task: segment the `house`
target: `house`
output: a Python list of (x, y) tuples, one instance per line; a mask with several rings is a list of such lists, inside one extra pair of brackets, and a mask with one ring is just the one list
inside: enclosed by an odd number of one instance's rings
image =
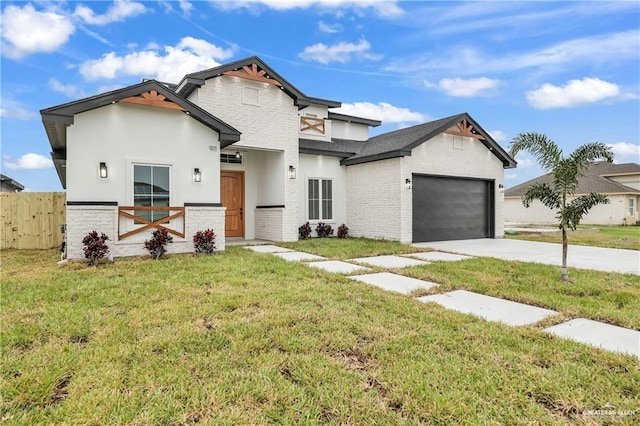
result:
[[(640, 200), (640, 164), (635, 163), (617, 164), (602, 162), (595, 162), (589, 166), (585, 174), (579, 181), (575, 196), (591, 193), (598, 193), (605, 194), (610, 199), (610, 204), (594, 206), (582, 220), (582, 224), (605, 225), (632, 225), (639, 221), (638, 204)], [(522, 203), (522, 196), (528, 186), (537, 183), (551, 183), (553, 179), (549, 173), (518, 185), (505, 191), (505, 221), (524, 224), (556, 224), (555, 212), (549, 209), (536, 199), (529, 208), (525, 208)]]
[(20, 192), (24, 190), (24, 186), (18, 182), (7, 176), (3, 174), (0, 174), (0, 192)]
[(52, 149), (52, 159), (67, 195), (68, 257), (82, 257), (82, 236), (94, 229), (109, 235), (114, 256), (145, 254), (143, 242), (155, 228), (164, 227), (175, 236), (169, 252), (192, 252), (191, 238), (196, 231), (211, 228), (217, 232), (217, 247), (223, 249), (228, 238), (297, 241), (299, 226), (306, 222), (327, 222), (335, 228), (346, 222), (352, 235), (409, 242), (448, 239), (501, 237), (504, 219), (502, 193), (504, 169), (517, 164), (470, 115), (464, 113), (370, 138), (368, 129), (381, 125), (380, 121), (333, 112), (342, 103), (305, 95), (258, 57), (248, 58), (185, 76), (177, 85), (148, 80), (136, 85), (42, 110), (41, 115)]

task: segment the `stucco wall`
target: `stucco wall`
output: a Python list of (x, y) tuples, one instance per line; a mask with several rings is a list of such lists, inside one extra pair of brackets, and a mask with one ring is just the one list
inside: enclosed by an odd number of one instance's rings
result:
[[(290, 164), (298, 169), (298, 110), (293, 101), (284, 91), (273, 85), (230, 76), (219, 76), (208, 80), (201, 88), (195, 90), (189, 99), (214, 115), (242, 132), (241, 139), (232, 146), (238, 149), (251, 148), (281, 151), (283, 156), (277, 162), (277, 166), (283, 169), (280, 174), (282, 178), (285, 210), (283, 212), (283, 241), (297, 240), (297, 181), (285, 178)], [(245, 186), (247, 190), (245, 204), (248, 212), (253, 212), (254, 205), (249, 198), (250, 170), (253, 166), (249, 161), (245, 166), (247, 172)], [(246, 238), (250, 236), (246, 227)], [(259, 202), (256, 193), (255, 203)], [(250, 225), (248, 217), (245, 224)], [(254, 167), (262, 167), (256, 163)], [(255, 221), (254, 213), (251, 221)], [(260, 191), (259, 186), (256, 191)]]
[(352, 123), (336, 120), (332, 120), (332, 132), (331, 137), (341, 139), (345, 139), (363, 141), (367, 140), (369, 137), (369, 126), (362, 124), (356, 123)]
[(640, 174), (629, 174), (631, 175), (611, 176), (608, 178), (624, 185), (640, 191)]
[[(640, 197), (633, 195), (609, 195), (610, 204), (606, 205), (598, 205), (591, 209), (587, 215), (585, 215), (581, 223), (587, 225), (613, 225), (632, 224), (639, 219), (637, 208), (637, 204)], [(534, 201), (528, 209), (524, 207), (520, 197), (509, 197), (505, 199), (505, 221), (510, 223), (525, 224), (557, 224), (558, 220), (555, 217), (555, 212), (547, 208), (538, 200)], [(630, 197), (634, 198), (636, 207), (634, 217), (630, 218), (628, 213)]]
[[(298, 176), (298, 206), (299, 206), (297, 218), (298, 227), (308, 221), (308, 179), (312, 178), (329, 179), (333, 180), (332, 186), (333, 196), (333, 220), (324, 221), (334, 227), (334, 233), (337, 233), (337, 227), (347, 222), (347, 168), (340, 165), (340, 159), (336, 157), (310, 155), (306, 154), (300, 154)], [(319, 221), (310, 221), (312, 228), (315, 232), (315, 226)]]

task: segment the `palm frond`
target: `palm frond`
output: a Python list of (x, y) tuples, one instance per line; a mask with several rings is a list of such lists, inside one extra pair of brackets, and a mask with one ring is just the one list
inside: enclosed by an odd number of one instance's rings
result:
[(609, 204), (610, 200), (605, 195), (597, 193), (592, 193), (580, 196), (572, 200), (566, 207), (564, 211), (564, 217), (567, 224), (574, 230), (576, 229), (585, 214), (586, 215), (590, 209), (597, 205), (604, 204)]
[(513, 158), (522, 151), (526, 151), (536, 158), (537, 161), (543, 170), (548, 171), (554, 170), (562, 158), (562, 152), (555, 142), (546, 137), (545, 135), (533, 132), (527, 133), (520, 133), (513, 139), (510, 145), (510, 154)]
[(613, 162), (614, 156), (611, 148), (602, 143), (596, 142), (585, 144), (577, 148), (570, 156), (570, 157), (576, 164), (579, 170), (579, 174), (581, 175), (585, 172), (591, 162), (604, 159), (608, 162)]
[(541, 201), (545, 206), (551, 209), (560, 209), (562, 205), (562, 199), (559, 193), (558, 193), (550, 186), (546, 183), (537, 183), (528, 187), (522, 197), (523, 204), (526, 208), (530, 207), (532, 201), (537, 199)]

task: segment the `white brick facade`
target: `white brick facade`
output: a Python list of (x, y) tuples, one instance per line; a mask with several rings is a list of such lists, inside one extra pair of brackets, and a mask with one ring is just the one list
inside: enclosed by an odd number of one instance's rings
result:
[(283, 241), (284, 237), (283, 232), (284, 228), (283, 224), (285, 215), (285, 208), (261, 208), (255, 210), (255, 238), (270, 241)]

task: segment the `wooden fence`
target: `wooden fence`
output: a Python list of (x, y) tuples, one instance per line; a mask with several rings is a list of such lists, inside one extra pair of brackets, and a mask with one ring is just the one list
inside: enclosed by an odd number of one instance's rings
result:
[(60, 229), (61, 225), (65, 224), (66, 212), (66, 194), (62, 192), (41, 193), (31, 192), (9, 193), (0, 193), (0, 211), (1, 215), (0, 232), (0, 249), (12, 248), (17, 249), (45, 249), (59, 247), (64, 237)]

